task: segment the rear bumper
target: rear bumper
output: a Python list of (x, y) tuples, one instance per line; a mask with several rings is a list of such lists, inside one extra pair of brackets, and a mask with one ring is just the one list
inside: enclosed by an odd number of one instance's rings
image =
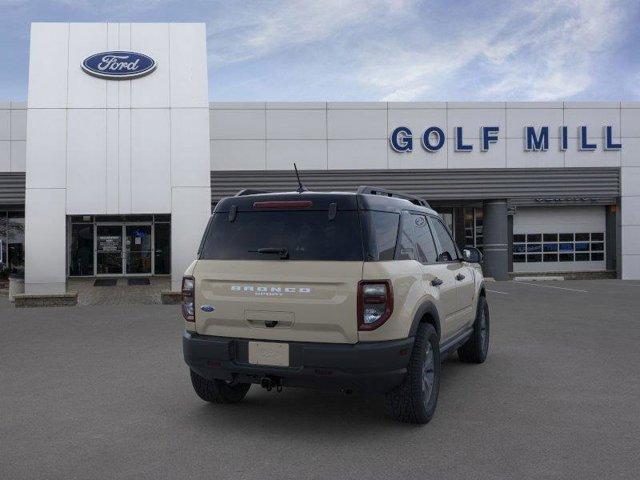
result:
[(376, 393), (382, 393), (388, 391), (401, 383), (405, 375), (414, 341), (413, 337), (400, 340), (351, 344), (338, 344), (289, 342), (289, 348), (290, 367), (274, 367), (248, 364), (248, 339), (240, 339), (201, 335), (183, 331), (183, 352), (185, 361), (191, 369), (205, 378), (214, 379), (234, 380), (243, 383), (260, 383), (265, 376), (276, 378), (284, 386), (324, 388)]

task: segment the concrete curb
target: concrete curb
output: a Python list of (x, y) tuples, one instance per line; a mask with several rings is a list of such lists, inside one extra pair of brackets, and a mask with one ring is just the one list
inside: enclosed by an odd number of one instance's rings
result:
[(78, 300), (78, 292), (73, 291), (62, 294), (48, 294), (44, 295), (22, 294), (16, 294), (14, 304), (16, 308), (47, 307), (77, 306)]

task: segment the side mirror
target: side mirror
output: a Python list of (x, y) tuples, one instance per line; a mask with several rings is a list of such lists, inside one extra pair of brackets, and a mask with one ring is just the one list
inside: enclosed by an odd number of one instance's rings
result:
[(471, 263), (481, 263), (483, 258), (483, 254), (477, 248), (471, 247), (463, 249), (462, 254), (464, 261)]

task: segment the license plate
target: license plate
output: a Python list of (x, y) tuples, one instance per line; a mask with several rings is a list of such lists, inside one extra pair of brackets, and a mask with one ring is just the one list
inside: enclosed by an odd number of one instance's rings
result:
[(248, 356), (249, 363), (257, 365), (281, 366), (288, 367), (289, 365), (289, 343), (265, 342), (258, 342), (250, 341), (248, 347)]

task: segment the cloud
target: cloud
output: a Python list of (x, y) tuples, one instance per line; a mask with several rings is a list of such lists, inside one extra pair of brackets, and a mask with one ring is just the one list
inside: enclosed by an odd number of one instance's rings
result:
[(209, 39), (212, 48), (210, 58), (214, 65), (219, 66), (261, 58), (279, 51), (328, 40), (346, 30), (360, 27), (401, 15), (406, 5), (412, 3), (408, 0), (324, 0), (320, 2), (295, 0), (283, 2), (261, 2), (249, 4), (239, 9), (226, 9), (222, 12), (217, 12), (215, 18), (208, 23)]
[(506, 5), (501, 10), (504, 14), (486, 20), (487, 25), (470, 18), (461, 28), (471, 31), (472, 35), (462, 34), (443, 40), (427, 36), (426, 42), (430, 45), (429, 52), (424, 54), (417, 50), (405, 51), (392, 65), (392, 73), (378, 68), (380, 60), (372, 56), (361, 72), (360, 82), (382, 92), (382, 100), (412, 100), (444, 91), (455, 93), (448, 89), (447, 84), (472, 85), (474, 97), (480, 100), (526, 99), (531, 100), (546, 100), (568, 98), (585, 91), (592, 85), (596, 68), (607, 52), (607, 47), (616, 42), (623, 31), (624, 11), (611, 1), (586, 0), (559, 3), (547, 1), (532, 2), (524, 9)]
[(272, 2), (228, 11), (209, 22), (210, 64), (217, 69), (261, 62), (261, 68), (269, 68), (267, 60), (280, 55), (291, 55), (292, 66), (303, 78), (306, 69), (309, 83), (318, 84), (318, 76), (328, 84), (348, 86), (353, 83), (371, 98), (385, 101), (426, 99), (443, 100), (459, 99), (498, 100), (551, 100), (580, 96), (593, 87), (601, 66), (606, 63), (609, 48), (619, 42), (624, 34), (630, 8), (615, 0), (598, 0), (482, 2), (473, 3), (366, 0), (344, 1), (329, 0), (321, 2)]

